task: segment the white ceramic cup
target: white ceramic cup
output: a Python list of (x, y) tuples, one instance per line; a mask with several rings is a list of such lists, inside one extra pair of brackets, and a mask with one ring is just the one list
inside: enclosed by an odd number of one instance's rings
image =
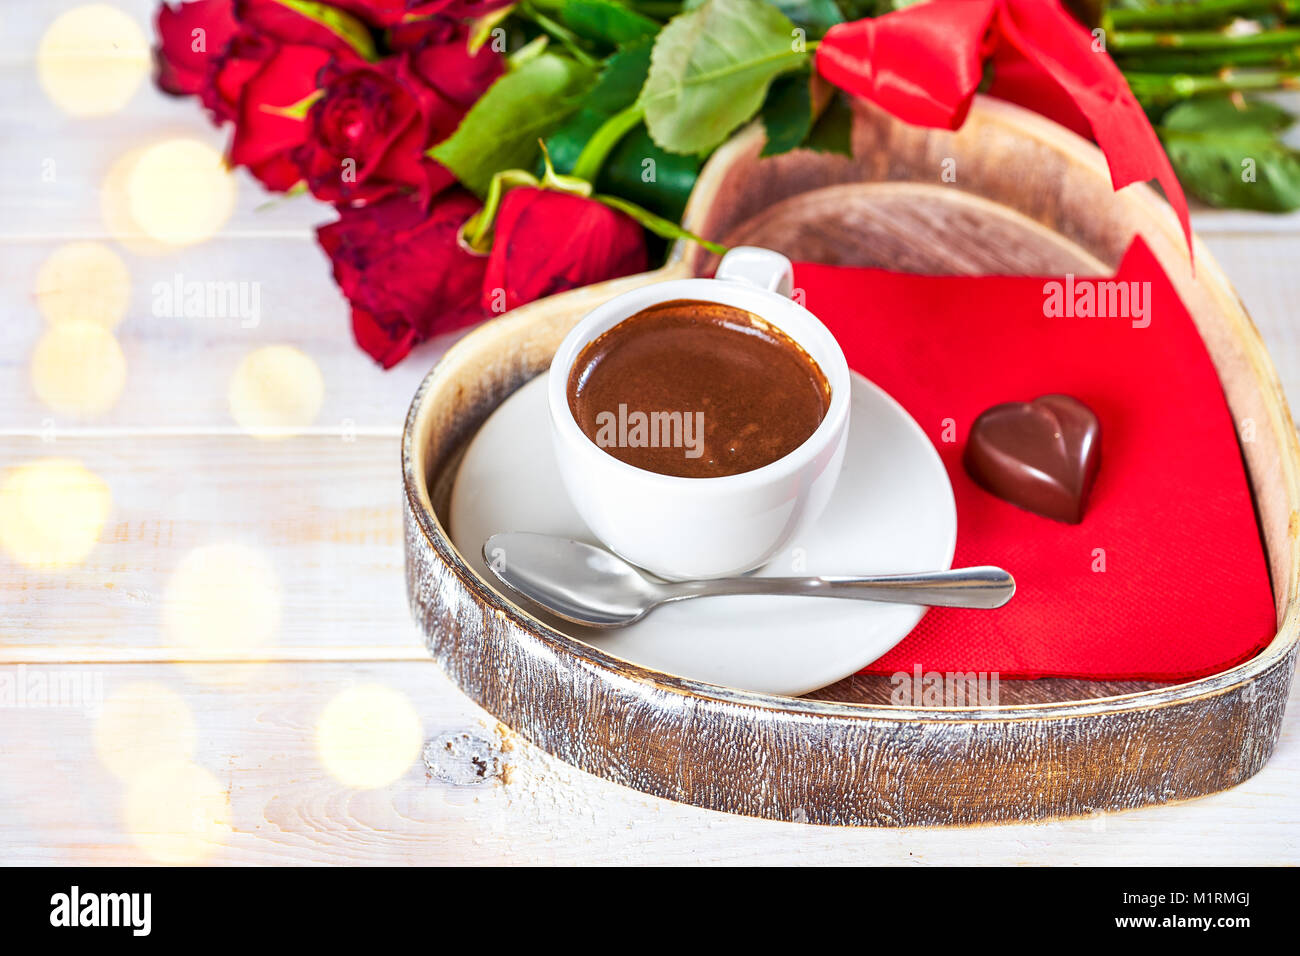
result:
[[(850, 402), (850, 377), (845, 357), (832, 335), (816, 317), (792, 299), (791, 262), (778, 252), (752, 247), (736, 247), (723, 256), (715, 278), (670, 280), (631, 290), (594, 309), (571, 330), (560, 345), (549, 369), (548, 397), (554, 448), (565, 489), (577, 510), (596, 537), (620, 556), (659, 576), (676, 580), (725, 576), (746, 572), (765, 564), (825, 508), (840, 471), (847, 439)], [(584, 346), (618, 323), (648, 307), (676, 299), (704, 300), (741, 308), (774, 325), (801, 346), (821, 368), (831, 386), (828, 413), (811, 436), (792, 452), (765, 466), (736, 475), (702, 478), (663, 475), (630, 465), (609, 454), (584, 433), (573, 416), (567, 394), (570, 372)]]

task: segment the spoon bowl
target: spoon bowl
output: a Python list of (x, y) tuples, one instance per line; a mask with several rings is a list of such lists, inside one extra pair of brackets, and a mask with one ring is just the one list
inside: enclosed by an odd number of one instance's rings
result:
[(643, 617), (662, 600), (654, 583), (637, 568), (605, 549), (571, 539), (532, 533), (505, 533), (491, 536), (483, 546), (484, 559), (490, 571), (510, 589), (569, 621), (595, 627), (618, 627), (633, 623)]

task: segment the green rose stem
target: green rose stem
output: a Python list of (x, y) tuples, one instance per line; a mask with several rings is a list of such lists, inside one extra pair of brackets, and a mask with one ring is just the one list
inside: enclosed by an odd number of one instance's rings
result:
[(662, 238), (671, 240), (684, 239), (695, 242), (716, 255), (724, 255), (728, 248), (719, 243), (707, 240), (683, 228), (678, 224), (659, 216), (635, 204), (617, 197), (608, 195), (593, 195), (591, 198), (628, 215), (649, 231)]
[(1199, 73), (1217, 70), (1239, 68), (1268, 68), (1283, 69), (1300, 67), (1300, 45), (1286, 48), (1273, 49), (1208, 51), (1181, 54), (1177, 53), (1143, 53), (1117, 56), (1117, 62), (1124, 72), (1159, 74)]
[(1270, 16), (1280, 16), (1285, 20), (1300, 14), (1300, 0), (1196, 0), (1149, 7), (1111, 9), (1102, 21), (1108, 30), (1117, 30), (1207, 27), (1225, 25), (1235, 19)]
[(1127, 73), (1126, 78), (1135, 96), (1145, 104), (1164, 105), (1175, 101), (1204, 95), (1287, 89), (1300, 89), (1300, 71), (1268, 71), (1267, 72), (1213, 75)]
[(580, 44), (577, 35), (530, 4), (522, 4), (518, 7), (519, 12), (530, 19), (549, 35), (560, 42), (575, 59), (586, 66), (594, 68), (599, 65), (600, 61), (585, 51)]
[(1106, 35), (1107, 50), (1116, 55), (1139, 52), (1164, 52), (1176, 50), (1253, 50), (1265, 47), (1292, 46), (1300, 43), (1300, 29), (1276, 29), (1253, 34), (1231, 35), (1215, 31), (1183, 32), (1115, 31)]
[(609, 153), (623, 137), (641, 122), (645, 113), (639, 104), (633, 104), (605, 120), (584, 146), (573, 166), (572, 175), (590, 182), (595, 181)]

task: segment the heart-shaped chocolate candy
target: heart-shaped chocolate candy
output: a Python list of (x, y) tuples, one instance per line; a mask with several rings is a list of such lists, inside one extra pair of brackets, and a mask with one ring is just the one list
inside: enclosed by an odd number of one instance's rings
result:
[(985, 489), (1019, 507), (1056, 520), (1074, 524), (1080, 523), (1100, 464), (1100, 424), (1093, 410), (1069, 395), (1052, 394), (1027, 402), (1012, 402), (995, 405), (979, 415), (972, 426), (964, 454), (964, 464), (971, 477)]

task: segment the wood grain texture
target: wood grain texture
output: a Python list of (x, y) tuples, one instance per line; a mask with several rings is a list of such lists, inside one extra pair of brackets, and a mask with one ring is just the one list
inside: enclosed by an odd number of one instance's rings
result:
[[(1258, 505), (1281, 619), (1278, 636), (1260, 656), (1223, 674), (1182, 685), (1112, 695), (1119, 687), (1065, 681), (1037, 689), (1068, 697), (991, 709), (930, 709), (766, 696), (703, 684), (633, 666), (556, 632), (497, 595), (460, 558), (444, 532), (445, 494), (464, 442), (504, 396), (544, 368), (564, 333), (586, 309), (645, 276), (533, 303), (458, 343), (424, 382), (412, 405), (403, 439), (408, 594), (433, 656), (471, 697), (539, 746), (582, 769), (655, 795), (738, 814), (827, 824), (897, 826), (964, 824), (1078, 815), (1198, 796), (1235, 785), (1260, 769), (1276, 743), (1296, 661), (1296, 533), (1292, 513), (1300, 509), (1296, 438), (1284, 398), (1261, 342), (1223, 275), (1202, 246), (1192, 273), (1172, 213), (1144, 186), (1114, 194), (1098, 151), (1058, 127), (1006, 104), (981, 100), (959, 134), (905, 127), (865, 107), (857, 112), (854, 159), (799, 153), (758, 161), (761, 133), (751, 128), (713, 157), (686, 212), (688, 227), (722, 241), (758, 240), (800, 259), (809, 240), (821, 256), (840, 246), (860, 222), (876, 240), (928, 244), (912, 261), (943, 256), (944, 217), (953, 219), (953, 265), (935, 271), (976, 272), (1017, 261), (1048, 269), (1112, 269), (1135, 234), (1141, 234), (1165, 266), (1206, 340), (1235, 416), (1255, 422), (1257, 438), (1243, 446)], [(961, 189), (882, 186), (876, 181), (930, 179), (946, 158), (956, 162)], [(652, 278), (710, 269), (710, 257), (681, 245), (676, 258)], [(983, 199), (1011, 209), (972, 228)], [(980, 253), (989, 245), (1025, 248), (1023, 253)], [(870, 250), (861, 259), (841, 252), (838, 261), (876, 264)], [(873, 229), (872, 222), (902, 218), (897, 229)], [(808, 240), (829, 217), (825, 239)], [(863, 213), (878, 198), (887, 212)], [(853, 693), (865, 686), (849, 682), (835, 689)]]
[[(197, 732), (193, 761), (215, 777), (231, 805), (231, 831), (202, 848), (207, 864), (699, 864), (832, 864), (891, 863), (915, 866), (966, 864), (1285, 864), (1300, 861), (1300, 812), (1292, 785), (1300, 767), (1300, 736), (1292, 721), (1272, 760), (1255, 778), (1237, 789), (1185, 804), (1024, 825), (956, 829), (830, 828), (720, 814), (653, 797), (589, 775), (543, 753), (469, 701), (427, 656), (422, 662), (284, 663), (260, 666), (206, 664), (196, 671), (167, 664), (108, 664), (94, 667), (108, 699), (142, 682), (170, 686), (186, 700)], [(0, 710), (0, 864), (133, 865), (152, 861), (124, 824), (127, 785), (108, 771), (95, 753), (95, 716), (76, 709), (29, 708)], [(313, 740), (322, 711), (338, 692), (358, 684), (383, 685), (406, 696), (419, 713), (424, 746), (434, 745), (434, 760), (418, 755), (393, 783), (375, 790), (359, 790), (338, 782), (323, 763)], [(234, 679), (222, 688), (203, 672), (218, 669)], [(49, 665), (48, 674), (82, 671), (81, 665)], [(469, 745), (447, 755), (448, 739)], [(482, 760), (482, 776), (469, 758)]]
[[(106, 484), (114, 500), (96, 548), (76, 567), (20, 569), (7, 561), (0, 567), (0, 659), (11, 661), (189, 660), (199, 658), (199, 648), (181, 645), (163, 626), (170, 582), (186, 556), (207, 545), (230, 543), (254, 550), (265, 557), (280, 621), (272, 642), (248, 652), (254, 657), (339, 655), (348, 649), (355, 658), (417, 657), (419, 646), (410, 641), (403, 604), (398, 440), (394, 437), (310, 435), (269, 442), (236, 434), (160, 436), (142, 441), (106, 429), (48, 441), (28, 436), (0, 436), (0, 464), (7, 468), (49, 456), (75, 457)], [(229, 647), (213, 651), (220, 658), (231, 659)]]

